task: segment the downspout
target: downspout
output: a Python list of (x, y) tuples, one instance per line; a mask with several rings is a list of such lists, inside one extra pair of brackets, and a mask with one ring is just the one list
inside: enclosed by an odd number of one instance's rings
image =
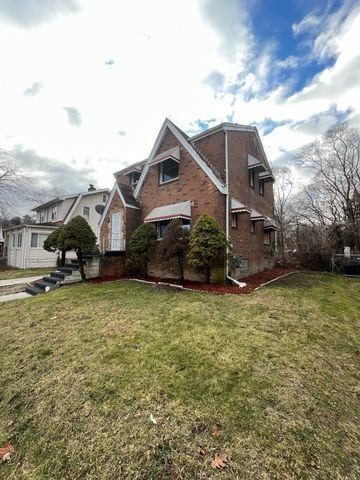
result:
[(240, 282), (233, 278), (229, 274), (229, 244), (230, 240), (229, 229), (229, 223), (230, 203), (229, 180), (228, 157), (228, 139), (227, 130), (224, 126), (225, 138), (225, 163), (226, 185), (226, 238), (228, 242), (226, 249), (226, 278), (230, 280), (232, 283), (236, 284), (240, 288), (244, 288), (247, 284), (244, 282)]

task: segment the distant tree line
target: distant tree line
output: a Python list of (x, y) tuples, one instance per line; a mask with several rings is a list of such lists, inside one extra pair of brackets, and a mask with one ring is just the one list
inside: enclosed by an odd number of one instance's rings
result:
[(360, 253), (360, 132), (346, 123), (340, 123), (330, 129), (320, 138), (303, 148), (295, 157), (296, 164), (312, 175), (310, 181), (300, 189), (296, 188), (290, 169), (285, 167), (274, 169), (275, 176), (274, 193), (275, 202), (274, 215), (279, 228), (278, 233), (278, 259), (284, 262), (294, 260), (308, 268), (327, 268), (332, 253), (343, 253), (345, 246), (349, 246), (352, 252)]

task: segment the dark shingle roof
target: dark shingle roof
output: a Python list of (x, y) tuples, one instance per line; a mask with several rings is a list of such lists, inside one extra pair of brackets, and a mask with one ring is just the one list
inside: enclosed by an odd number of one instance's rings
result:
[(140, 207), (139, 203), (135, 198), (133, 194), (133, 190), (131, 186), (130, 185), (126, 185), (119, 182), (118, 181), (118, 185), (122, 194), (126, 204), (131, 205), (136, 207)]
[(62, 202), (63, 200), (64, 199), (58, 197), (56, 198), (51, 200), (32, 209), (32, 211), (37, 211), (42, 210), (52, 205)]

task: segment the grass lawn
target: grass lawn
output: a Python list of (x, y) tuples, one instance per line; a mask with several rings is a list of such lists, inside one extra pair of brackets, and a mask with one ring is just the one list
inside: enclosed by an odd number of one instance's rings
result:
[[(360, 281), (326, 274), (313, 275), (296, 274), (248, 296), (226, 296), (176, 291), (129, 282), (116, 282), (102, 285), (88, 284), (64, 287), (49, 294), (1, 305), (0, 317), (0, 448), (8, 439), (15, 445), (16, 453), (9, 464), (0, 464), (0, 479), (105, 479), (159, 480), (166, 479), (228, 479), (275, 480), (298, 479), (355, 480), (360, 478)], [(215, 451), (229, 455), (228, 467), (214, 471), (210, 464)], [(206, 450), (205, 456), (198, 453), (199, 445)], [(157, 424), (149, 420), (151, 414)]]
[(38, 275), (41, 276), (41, 275), (45, 275), (50, 272), (56, 270), (56, 266), (51, 268), (21, 269), (13, 269), (2, 271), (0, 271), (0, 280), (15, 279), (15, 278), (30, 277)]

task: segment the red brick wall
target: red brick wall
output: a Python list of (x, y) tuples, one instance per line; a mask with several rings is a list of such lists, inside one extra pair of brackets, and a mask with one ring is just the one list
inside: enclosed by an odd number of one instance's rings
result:
[(195, 142), (194, 143), (197, 151), (198, 149), (208, 162), (213, 168), (225, 184), (226, 179), (225, 168), (225, 134), (223, 130), (221, 130), (203, 138)]
[[(191, 209), (193, 223), (201, 213), (207, 213), (217, 219), (224, 229), (225, 227), (225, 196), (219, 192), (219, 191), (195, 161), (182, 146), (180, 148), (179, 179), (163, 184), (159, 184), (159, 165), (155, 165), (150, 167), (140, 193), (140, 202), (142, 207), (141, 216), (141, 221), (156, 207), (182, 202), (189, 200), (193, 203)], [(168, 132), (156, 153), (156, 155), (179, 144), (171, 132)]]
[[(163, 184), (159, 184), (159, 165), (150, 167), (140, 193), (139, 200), (142, 207), (141, 211), (130, 209), (125, 210), (117, 193), (115, 195), (101, 230), (102, 237), (108, 238), (111, 233), (111, 223), (107, 223), (107, 218), (111, 218), (112, 213), (119, 211), (123, 214), (123, 231), (128, 243), (134, 230), (154, 208), (184, 201), (191, 201), (192, 224), (195, 223), (200, 214), (207, 213), (215, 218), (225, 231), (225, 208), (226, 198), (215, 186), (195, 161), (179, 143), (172, 133), (168, 130), (155, 155), (179, 145), (180, 149), (179, 179)], [(273, 202), (272, 182), (264, 182), (264, 196), (260, 195), (258, 174), (256, 174), (254, 189), (249, 188), (248, 177), (248, 152), (264, 162), (255, 134), (248, 132), (228, 132), (229, 176), (230, 183), (229, 188), (230, 196), (235, 197), (249, 207), (257, 210), (267, 216), (272, 216)], [(232, 274), (237, 278), (260, 271), (273, 265), (275, 259), (270, 246), (264, 244), (263, 221), (256, 222), (256, 234), (251, 233), (250, 214), (238, 214), (238, 228), (231, 228), (231, 215), (229, 214), (229, 231), (234, 253), (249, 261), (249, 267), (247, 271), (233, 270)], [(225, 156), (225, 141), (223, 132), (217, 132), (196, 142), (196, 146), (214, 166), (224, 174)], [(150, 264), (149, 274), (159, 276), (173, 276), (159, 262), (155, 255)], [(198, 273), (188, 269), (187, 278), (203, 278)]]
[[(249, 186), (248, 173), (248, 152), (260, 160), (265, 164), (265, 160), (262, 155), (260, 148), (257, 144), (257, 140), (255, 134), (251, 132), (241, 132), (233, 131), (228, 133), (229, 175), (229, 188), (230, 196), (238, 199), (248, 207), (255, 209), (265, 216), (273, 217), (273, 186), (271, 181), (264, 182), (264, 195), (260, 195), (258, 173), (255, 174), (254, 190)], [(251, 234), (251, 225), (250, 214), (242, 213), (238, 215), (238, 228), (231, 227), (231, 217), (229, 232), (234, 254), (239, 255), (243, 258), (248, 260), (249, 268), (246, 272), (237, 270), (232, 272), (234, 276), (238, 277), (257, 272), (267, 268), (271, 268), (274, 264), (274, 255), (270, 246), (264, 244), (265, 235), (263, 228), (263, 221), (256, 221), (256, 234)], [(274, 241), (274, 234), (272, 234), (272, 241)]]
[(125, 261), (125, 256), (104, 256), (101, 258), (100, 269), (100, 277), (109, 276), (118, 276), (126, 274)]
[[(207, 213), (215, 218), (219, 222), (223, 229), (225, 229), (225, 196), (219, 192), (219, 191), (195, 161), (181, 145), (180, 148), (179, 179), (163, 184), (159, 184), (159, 165), (152, 166), (149, 170), (141, 190), (139, 199), (142, 207), (141, 216), (141, 222), (154, 208), (158, 207), (190, 200), (192, 202), (191, 211), (193, 225), (201, 213)], [(179, 144), (177, 140), (171, 132), (167, 132), (156, 154), (163, 152)], [(150, 264), (149, 273), (156, 276), (170, 276), (159, 263), (155, 257)], [(204, 279), (200, 274), (187, 268), (186, 277), (190, 279)]]
[(130, 208), (124, 208), (120, 196), (116, 191), (112, 200), (106, 216), (101, 227), (101, 249), (104, 250), (105, 244), (104, 242), (111, 237), (111, 218), (113, 213), (121, 213), (121, 225), (123, 238), (125, 238), (127, 245), (129, 241), (133, 232), (137, 227), (140, 223), (140, 212), (138, 209)]

